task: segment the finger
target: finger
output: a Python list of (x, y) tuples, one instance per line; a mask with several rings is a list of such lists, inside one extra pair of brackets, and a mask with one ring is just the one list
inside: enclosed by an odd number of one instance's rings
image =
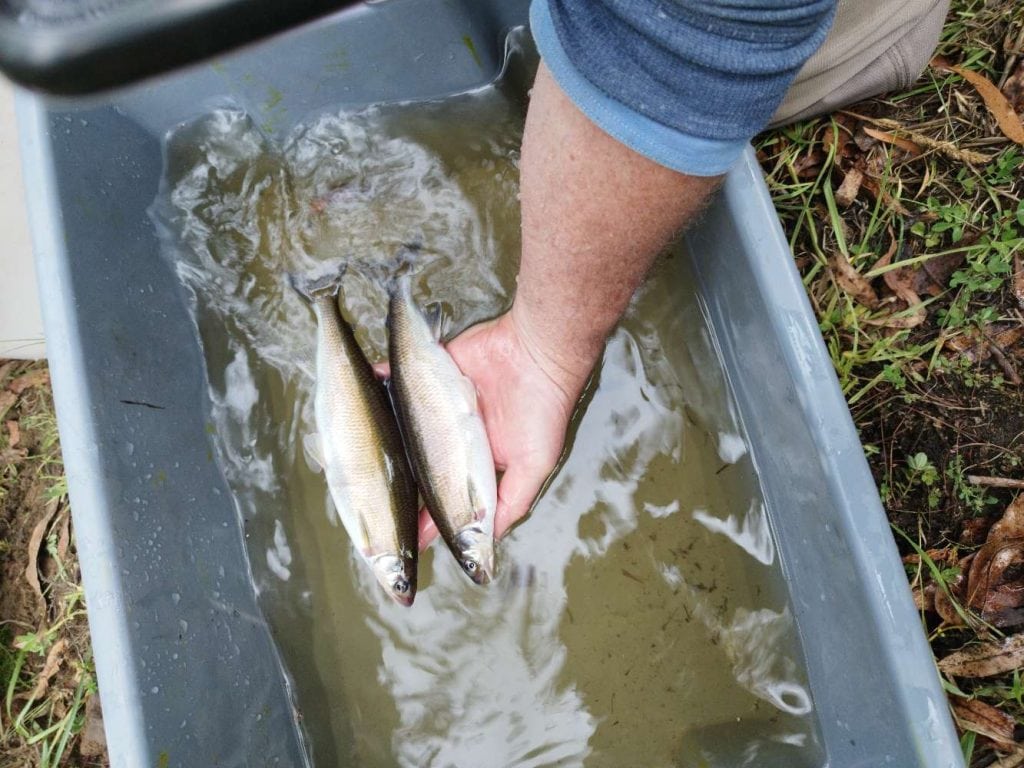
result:
[(383, 380), (390, 378), (390, 364), (386, 361), (376, 363), (372, 364), (373, 371), (377, 378)]
[(421, 508), (419, 512), (418, 529), (418, 534), (419, 548), (422, 553), (438, 536), (439, 532), (434, 522), (426, 508)]
[(536, 464), (517, 464), (509, 466), (502, 477), (498, 491), (498, 502), (495, 521), (495, 536), (500, 539), (511, 527), (528, 513), (533, 502), (551, 470), (548, 465)]

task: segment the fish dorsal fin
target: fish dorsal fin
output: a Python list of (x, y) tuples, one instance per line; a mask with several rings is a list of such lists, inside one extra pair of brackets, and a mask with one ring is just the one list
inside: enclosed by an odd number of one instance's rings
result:
[(325, 466), (321, 439), (319, 433), (314, 432), (304, 436), (302, 441), (305, 457), (310, 468), (315, 472), (321, 472)]

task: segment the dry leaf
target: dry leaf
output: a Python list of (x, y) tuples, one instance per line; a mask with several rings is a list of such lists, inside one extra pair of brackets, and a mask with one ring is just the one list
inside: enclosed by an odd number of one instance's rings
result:
[[(915, 328), (926, 320), (926, 311), (913, 287), (914, 281), (913, 274), (904, 268), (883, 272), (883, 279), (892, 292), (907, 305), (907, 310), (914, 310), (907, 314), (896, 312), (884, 317), (874, 318), (866, 318), (864, 322), (870, 325), (901, 329)], [(896, 241), (893, 237), (889, 251), (873, 265), (872, 269), (878, 269), (889, 265), (895, 252)]]
[(1024, 764), (1024, 745), (1016, 744), (1009, 749), (1009, 753), (1004, 756), (997, 757), (996, 762), (991, 764), (991, 768), (1021, 768)]
[(1013, 348), (1024, 335), (1024, 328), (1019, 325), (1009, 326), (998, 326), (992, 323), (983, 336), (974, 330), (968, 333), (948, 338), (945, 345), (950, 352), (963, 357), (971, 362), (983, 362), (993, 355), (989, 339), (1004, 350)]
[(59, 508), (59, 499), (54, 499), (46, 504), (43, 515), (38, 521), (33, 529), (28, 542), (28, 564), (25, 570), (25, 577), (36, 596), (37, 603), (39, 607), (39, 617), (41, 625), (45, 621), (46, 613), (46, 605), (39, 580), (38, 559), (42, 542), (51, 521)]
[(823, 135), (822, 143), (826, 152), (830, 152), (834, 144), (835, 148), (833, 156), (836, 164), (846, 156), (846, 149), (851, 137), (851, 133), (847, 127), (840, 122), (836, 132), (831, 125), (827, 127)]
[(67, 640), (62, 638), (53, 645), (48, 653), (42, 670), (37, 679), (36, 685), (31, 695), (31, 699), (37, 700), (44, 696), (48, 688), (50, 681), (58, 670), (63, 660), (63, 652), (67, 645)]
[(1013, 267), (1014, 271), (1012, 283), (1012, 290), (1015, 297), (1020, 308), (1024, 310), (1024, 260), (1018, 252), (1014, 256)]
[(961, 266), (967, 256), (964, 252), (959, 253), (949, 253), (932, 257), (920, 263), (920, 267), (915, 272), (914, 290), (919, 294), (925, 292), (936, 297), (948, 288), (948, 282), (953, 273)]
[(2, 419), (13, 405), (17, 402), (17, 395), (11, 392), (5, 391), (0, 391), (0, 419)]
[(850, 263), (844, 254), (837, 252), (829, 261), (836, 282), (842, 290), (854, 297), (859, 303), (870, 308), (878, 307), (879, 299), (869, 281), (860, 274)]
[(912, 590), (912, 595), (915, 606), (919, 611), (935, 612), (935, 597), (937, 590), (935, 584), (930, 582), (923, 588), (919, 586), (915, 586)]
[(1015, 70), (1006, 80), (1003, 85), (1002, 91), (1007, 98), (1015, 112), (1018, 114), (1024, 113), (1024, 59), (1019, 61)]
[(877, 181), (869, 177), (865, 177), (862, 182), (862, 187), (870, 193), (876, 200), (880, 199), (884, 205), (892, 209), (902, 216), (910, 219), (913, 215), (900, 201), (894, 198), (886, 191), (881, 188)]
[(6, 388), (16, 395), (20, 395), (25, 390), (31, 387), (38, 386), (45, 384), (49, 381), (49, 372), (45, 369), (39, 369), (14, 379)]
[(866, 133), (863, 126), (860, 126), (854, 133), (852, 139), (854, 143), (862, 152), (867, 153), (878, 141)]
[[(904, 127), (895, 120), (883, 118), (875, 118), (844, 110), (842, 113), (879, 127), (902, 134), (919, 146), (938, 151), (955, 160), (967, 164), (984, 164), (992, 160), (989, 156), (970, 150), (961, 149), (952, 143), (935, 139), (931, 137)], [(875, 141), (869, 137), (868, 141)]]
[(1024, 124), (1017, 115), (1009, 101), (998, 88), (985, 77), (979, 73), (956, 66), (950, 65), (940, 57), (935, 57), (931, 63), (934, 67), (951, 71), (961, 76), (977, 90), (990, 114), (994, 117), (1000, 129), (1007, 138), (1019, 144), (1024, 145)]
[(969, 730), (989, 738), (1003, 746), (1008, 747), (1014, 745), (1013, 738), (1015, 723), (1014, 718), (1001, 710), (977, 700), (952, 699), (951, 703), (952, 709), (957, 720), (963, 730)]
[(992, 541), (990, 534), (990, 540), (976, 553), (968, 575), (967, 606), (980, 615), (982, 619), (998, 627), (1012, 626), (1024, 622), (1024, 548), (1024, 537)]
[(1024, 494), (1019, 494), (1007, 507), (1003, 515), (991, 528), (987, 538), (987, 542), (997, 542), (1017, 538), (1024, 538)]
[(65, 562), (67, 558), (67, 554), (70, 542), (70, 524), (71, 522), (70, 509), (65, 506), (65, 511), (61, 519), (57, 544), (57, 555), (61, 562)]
[[(956, 555), (955, 551), (949, 547), (935, 548), (926, 550), (925, 554), (931, 561), (937, 564), (953, 563), (956, 559)], [(902, 557), (903, 564), (919, 564), (922, 557), (915, 552), (906, 555)]]
[(793, 168), (799, 178), (812, 178), (816, 176), (825, 157), (822, 151), (816, 149), (796, 159), (793, 164)]
[[(964, 619), (957, 610), (946, 590), (936, 589), (934, 595), (934, 608), (947, 626), (960, 626), (965, 624)], [(957, 575), (947, 582), (947, 588), (954, 598), (960, 601), (962, 590), (966, 580), (962, 573)], [(966, 567), (961, 565), (962, 570)]]
[(953, 653), (940, 660), (937, 665), (941, 671), (954, 677), (987, 677), (1011, 671), (1024, 665), (1024, 634), (1016, 634), (1000, 642), (983, 642)]
[(863, 173), (856, 168), (851, 168), (846, 174), (840, 186), (835, 193), (835, 201), (841, 207), (848, 207), (855, 199), (859, 191), (863, 178)]
[(968, 518), (963, 521), (959, 540), (963, 543), (969, 546), (980, 545), (985, 539), (992, 524), (991, 518), (983, 517), (977, 518)]
[(878, 140), (897, 147), (911, 155), (913, 157), (917, 157), (923, 154), (923, 149), (917, 144), (910, 140), (901, 138), (891, 133), (872, 128), (868, 126), (864, 126), (863, 131), (868, 135)]
[(106, 752), (106, 745), (101, 706), (99, 696), (93, 695), (88, 699), (85, 709), (85, 720), (80, 734), (79, 751), (83, 757), (94, 758), (104, 756)]
[(20, 442), (21, 433), (20, 432), (20, 426), (18, 421), (8, 420), (6, 423), (6, 428), (9, 434), (9, 448), (15, 448)]

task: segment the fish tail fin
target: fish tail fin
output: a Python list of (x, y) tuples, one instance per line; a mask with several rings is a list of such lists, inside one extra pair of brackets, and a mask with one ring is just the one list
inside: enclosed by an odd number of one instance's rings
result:
[(347, 269), (347, 264), (343, 262), (336, 262), (331, 264), (325, 269), (318, 273), (302, 275), (291, 273), (286, 274), (288, 281), (292, 288), (305, 298), (311, 301), (322, 295), (337, 296), (340, 291), (342, 279)]
[(383, 281), (389, 295), (403, 295), (407, 291), (411, 293), (411, 279), (418, 271), (418, 258), (422, 248), (421, 244), (414, 242), (403, 244), (399, 249), (386, 267), (387, 271)]

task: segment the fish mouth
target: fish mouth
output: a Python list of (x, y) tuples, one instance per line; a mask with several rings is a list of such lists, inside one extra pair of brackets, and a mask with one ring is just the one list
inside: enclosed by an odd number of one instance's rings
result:
[(390, 595), (395, 602), (403, 606), (408, 607), (412, 606), (415, 598), (414, 594), (400, 595), (390, 592)]
[(465, 574), (477, 585), (486, 585), (492, 581), (494, 569), (494, 558), (493, 545), (482, 531), (471, 529), (460, 534), (456, 542), (459, 547), (457, 559)]

